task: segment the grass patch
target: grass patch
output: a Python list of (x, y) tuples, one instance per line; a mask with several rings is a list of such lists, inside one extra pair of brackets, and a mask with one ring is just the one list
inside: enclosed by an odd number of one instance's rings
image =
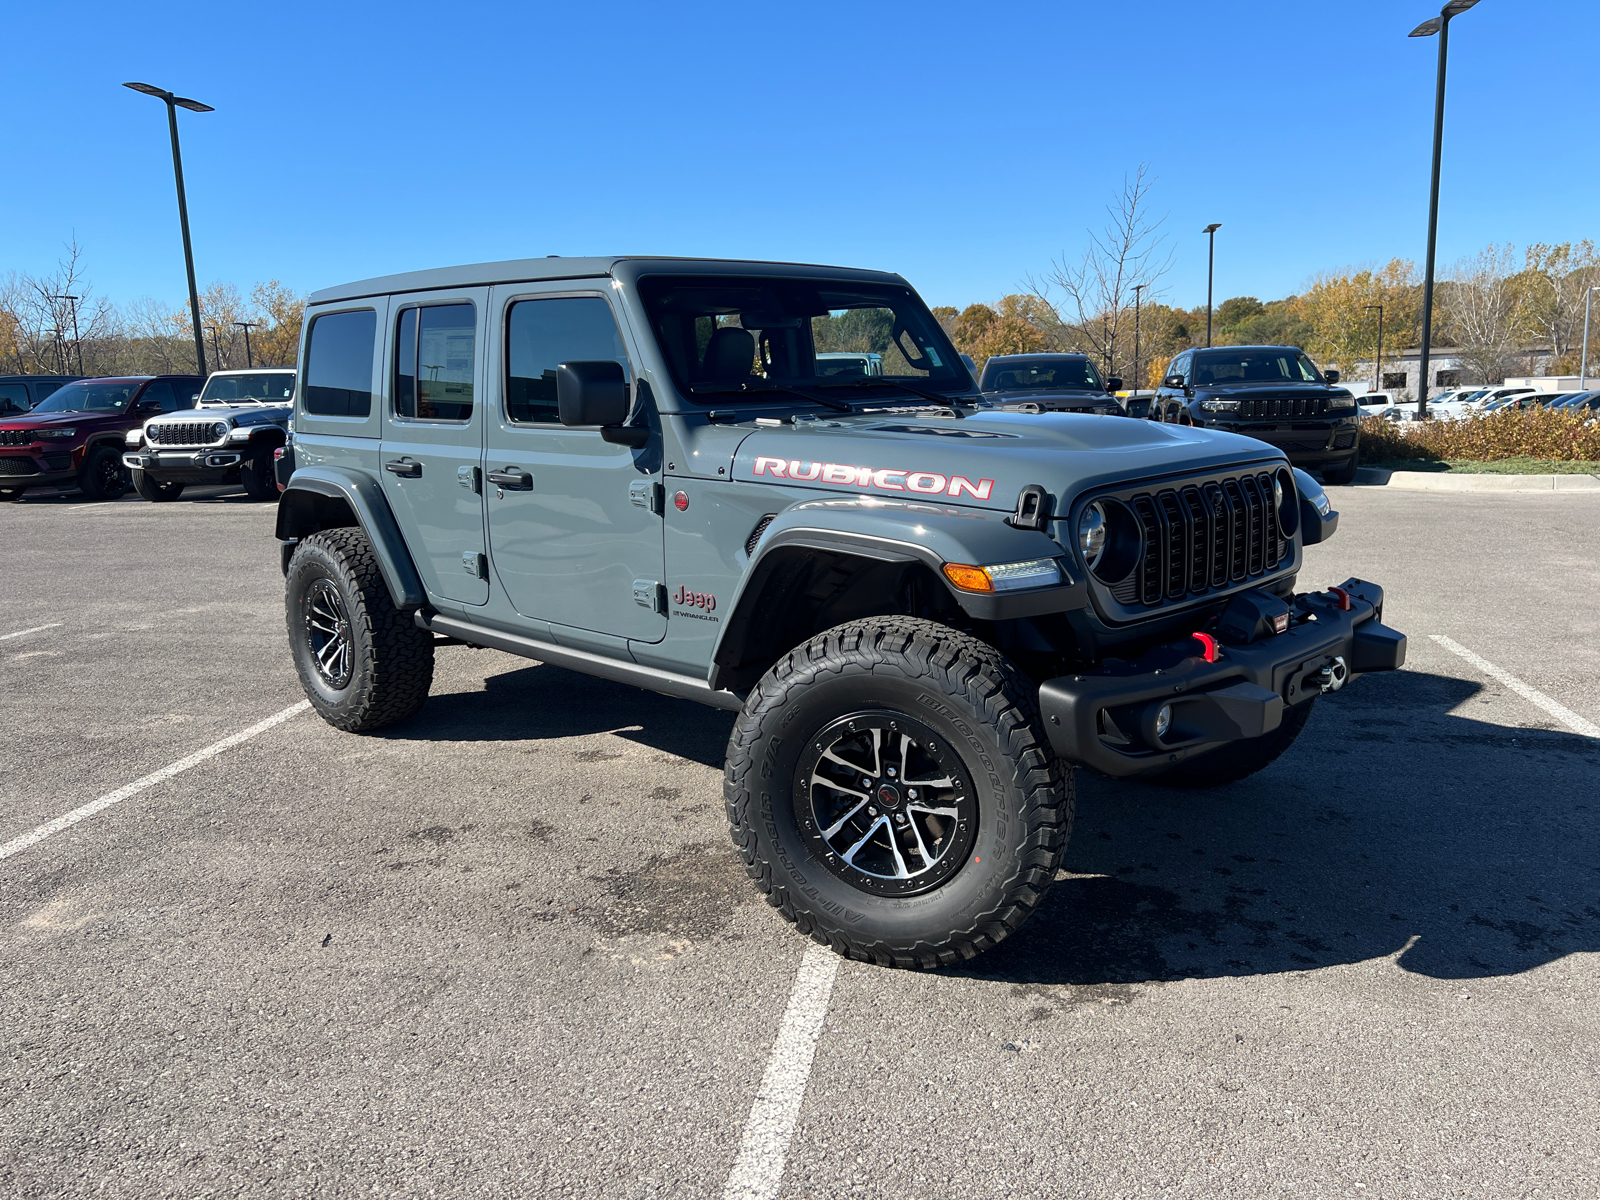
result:
[(1459, 474), (1548, 475), (1557, 474), (1586, 474), (1600, 476), (1600, 461), (1542, 459), (1525, 456), (1519, 456), (1489, 461), (1465, 459), (1437, 460), (1410, 460), (1362, 463), (1366, 466), (1395, 471), (1449, 472)]

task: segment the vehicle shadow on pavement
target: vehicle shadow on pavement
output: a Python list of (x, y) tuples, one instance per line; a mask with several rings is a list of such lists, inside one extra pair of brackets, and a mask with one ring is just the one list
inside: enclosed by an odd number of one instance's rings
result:
[(1563, 732), (1502, 725), (1472, 718), (1471, 710), (1494, 711), (1478, 684), (1404, 669), (1361, 679), (1346, 693), (1324, 698), (1294, 748), (1268, 770), (1231, 788), (1189, 792), (1115, 781), (1079, 771), (1077, 825), (1060, 880), (1017, 935), (956, 971), (972, 977), (1023, 983), (1112, 984), (1285, 972), (1394, 956), (1403, 969), (1439, 979), (1465, 979), (1522, 972), (1575, 952), (1600, 950), (1600, 742)]
[(373, 735), (400, 740), (497, 742), (570, 738), (608, 732), (643, 746), (721, 770), (735, 714), (544, 664), (536, 664), (485, 677), (485, 690), (450, 694), (434, 693), (418, 716)]

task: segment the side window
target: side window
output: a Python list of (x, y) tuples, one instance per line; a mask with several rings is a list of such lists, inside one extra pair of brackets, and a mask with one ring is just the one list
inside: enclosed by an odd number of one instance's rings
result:
[(178, 407), (177, 397), (171, 382), (158, 380), (149, 384), (139, 397), (139, 405), (157, 404), (161, 413), (175, 411)]
[(317, 316), (311, 327), (306, 354), (306, 377), (303, 393), (305, 412), (317, 415), (363, 417), (370, 415), (372, 376), (376, 331), (376, 311), (368, 309)]
[(0, 386), (0, 413), (8, 413), (25, 412), (30, 408), (25, 385), (21, 384), (5, 384)]
[(402, 312), (396, 328), (395, 375), (393, 389), (395, 415), (402, 418), (439, 421), (468, 421), (472, 414), (475, 335), (475, 307), (469, 303), (406, 309)]
[(627, 354), (614, 316), (606, 300), (598, 297), (575, 297), (519, 301), (510, 306), (507, 325), (506, 403), (508, 420), (518, 423), (559, 423), (555, 378), (557, 366), (563, 362), (615, 360), (630, 374)]

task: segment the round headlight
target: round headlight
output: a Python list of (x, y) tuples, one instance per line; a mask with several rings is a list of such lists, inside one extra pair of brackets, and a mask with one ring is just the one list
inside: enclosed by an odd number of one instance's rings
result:
[(1104, 508), (1097, 501), (1086, 508), (1080, 518), (1078, 526), (1078, 537), (1080, 550), (1088, 567), (1093, 570), (1104, 552), (1107, 539), (1107, 524)]
[(1281, 510), (1284, 500), (1284, 490), (1281, 475), (1274, 474), (1273, 479), (1274, 505)]
[(213, 425), (211, 431), (214, 439), (219, 440), (227, 435), (230, 426), (225, 422), (219, 421)]

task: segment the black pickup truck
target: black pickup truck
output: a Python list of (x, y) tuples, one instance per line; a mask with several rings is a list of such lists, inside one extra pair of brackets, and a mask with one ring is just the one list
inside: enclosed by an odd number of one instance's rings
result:
[(1304, 352), (1292, 346), (1231, 346), (1186, 350), (1172, 359), (1152, 407), (1151, 419), (1228, 431), (1256, 438), (1284, 452), (1294, 466), (1320, 471), (1326, 484), (1352, 484), (1359, 464), (1359, 410), (1351, 392), (1338, 386), (1338, 371), (1320, 371)]

